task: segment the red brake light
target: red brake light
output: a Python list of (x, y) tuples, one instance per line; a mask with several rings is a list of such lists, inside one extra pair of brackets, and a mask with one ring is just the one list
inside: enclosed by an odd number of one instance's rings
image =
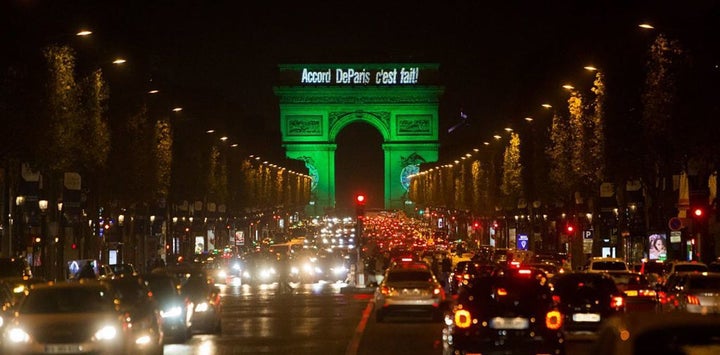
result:
[(380, 290), (382, 295), (388, 295), (389, 293), (389, 288), (386, 286), (382, 286)]
[(559, 311), (555, 310), (551, 310), (553, 311), (549, 311), (546, 315), (545, 323), (547, 328), (552, 330), (556, 330), (561, 328), (563, 321), (562, 315)]
[(612, 296), (611, 303), (612, 307), (618, 309), (623, 307), (624, 305), (624, 300), (622, 296)]
[(691, 305), (700, 305), (700, 301), (698, 297), (694, 295), (687, 295), (687, 303)]
[(454, 315), (454, 319), (455, 325), (459, 328), (469, 328), (472, 323), (472, 318), (470, 312), (466, 310), (462, 309), (456, 311)]
[(511, 260), (510, 265), (515, 268), (519, 268), (520, 266), (520, 262), (518, 261), (512, 261)]
[(561, 300), (560, 296), (558, 295), (554, 295), (553, 294), (552, 299), (555, 304), (559, 304)]
[(497, 289), (497, 295), (500, 296), (506, 296), (507, 294), (507, 293), (506, 289), (502, 288), (498, 288), (500, 289)]
[(405, 262), (409, 262), (412, 261), (412, 258), (407, 257), (403, 257), (402, 259), (401, 257), (401, 261)]
[(523, 275), (529, 275), (531, 274), (531, 270), (527, 269), (519, 269), (518, 272), (518, 274)]

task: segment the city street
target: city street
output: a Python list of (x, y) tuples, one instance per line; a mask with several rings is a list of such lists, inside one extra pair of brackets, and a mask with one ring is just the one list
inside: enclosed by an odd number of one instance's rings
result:
[[(296, 284), (293, 295), (277, 295), (275, 285), (223, 287), (224, 313), (222, 319), (222, 335), (196, 335), (185, 344), (165, 345), (165, 354), (348, 354), (442, 354), (441, 324), (422, 317), (390, 317), (383, 323), (376, 322), (371, 311), (371, 295), (366, 293), (341, 293), (342, 284), (315, 283), (302, 285)], [(567, 354), (585, 354), (590, 346), (588, 342), (573, 340), (568, 343)]]

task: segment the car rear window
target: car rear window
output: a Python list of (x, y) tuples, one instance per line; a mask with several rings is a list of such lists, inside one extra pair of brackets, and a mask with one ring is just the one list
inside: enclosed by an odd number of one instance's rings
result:
[(691, 289), (716, 290), (720, 290), (720, 277), (698, 277), (689, 279), (688, 287)]
[(414, 271), (390, 272), (387, 277), (387, 282), (401, 282), (422, 281), (427, 282), (432, 280), (432, 275), (430, 272), (417, 270), (419, 271), (412, 270)]
[(626, 264), (624, 262), (616, 261), (600, 261), (596, 262), (593, 262), (590, 267), (594, 270), (627, 270)]
[(681, 265), (675, 265), (674, 271), (677, 272), (692, 272), (696, 271), (701, 272), (708, 271), (708, 267), (706, 265), (698, 264), (683, 264)]
[(618, 292), (618, 290), (613, 280), (605, 277), (602, 277), (598, 274), (576, 274), (572, 275), (568, 274), (556, 279), (553, 283), (555, 292), (563, 298), (571, 297), (575, 295), (579, 289), (591, 289), (599, 295), (597, 296), (612, 294)]

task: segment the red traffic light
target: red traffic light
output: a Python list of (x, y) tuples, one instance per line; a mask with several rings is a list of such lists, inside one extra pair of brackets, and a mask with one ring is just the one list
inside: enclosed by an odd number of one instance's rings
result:
[(569, 233), (573, 233), (574, 231), (574, 227), (572, 225), (568, 225), (566, 228), (566, 231)]
[(77, 249), (77, 245), (76, 243), (72, 243), (71, 246), (71, 247), (73, 250)]
[(366, 198), (365, 197), (363, 194), (358, 194), (360, 195), (356, 195), (356, 199), (355, 199), (357, 204), (360, 205), (364, 205), (365, 203)]
[(473, 228), (477, 229), (480, 228), (480, 223), (476, 221), (473, 224)]
[(701, 208), (695, 208), (693, 211), (693, 215), (696, 217), (701, 217), (703, 216), (704, 212)]

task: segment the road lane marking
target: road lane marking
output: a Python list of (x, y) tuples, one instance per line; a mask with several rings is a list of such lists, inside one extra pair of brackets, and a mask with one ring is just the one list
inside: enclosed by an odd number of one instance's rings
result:
[(369, 318), (371, 314), (374, 307), (374, 297), (368, 303), (362, 315), (361, 319), (349, 344), (346, 351), (345, 355), (356, 355), (358, 352), (361, 340)]

